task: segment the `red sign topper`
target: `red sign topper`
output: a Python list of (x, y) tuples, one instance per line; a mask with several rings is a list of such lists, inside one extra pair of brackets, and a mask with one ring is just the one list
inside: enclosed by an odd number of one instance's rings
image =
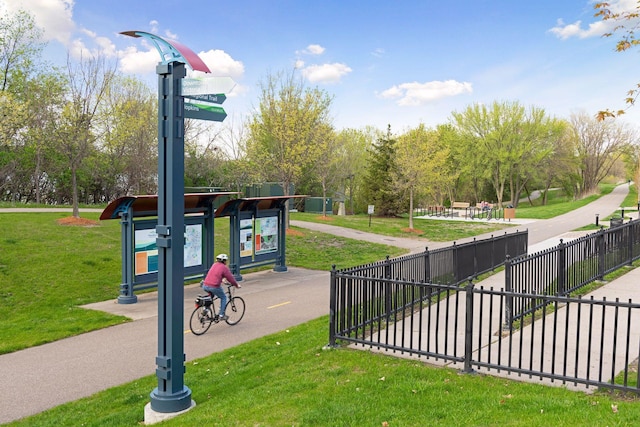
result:
[(141, 31), (126, 31), (120, 33), (122, 34), (136, 38), (143, 37), (151, 41), (159, 52), (162, 58), (162, 63), (168, 63), (175, 60), (181, 60), (184, 62), (195, 71), (201, 71), (206, 73), (210, 73), (209, 69), (199, 56), (188, 47), (176, 41), (170, 40), (166, 40), (160, 37), (150, 33)]

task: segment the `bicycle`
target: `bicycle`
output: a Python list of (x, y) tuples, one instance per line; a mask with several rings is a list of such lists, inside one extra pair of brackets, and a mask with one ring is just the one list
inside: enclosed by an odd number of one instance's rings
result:
[[(214, 302), (220, 299), (207, 292), (207, 295), (198, 295), (195, 300), (195, 308), (190, 317), (190, 330), (195, 335), (202, 335), (210, 328), (212, 323), (218, 323), (221, 321), (220, 317), (217, 313)], [(230, 284), (226, 284), (227, 288), (226, 292), (228, 299), (225, 311), (225, 315), (229, 318), (225, 320), (228, 325), (236, 325), (243, 318), (245, 311), (245, 302), (240, 296), (234, 296), (231, 290), (234, 286)]]

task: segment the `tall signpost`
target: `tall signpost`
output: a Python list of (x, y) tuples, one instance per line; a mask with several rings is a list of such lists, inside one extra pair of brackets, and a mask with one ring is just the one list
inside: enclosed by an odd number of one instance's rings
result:
[[(155, 45), (162, 58), (156, 69), (158, 76), (158, 220), (156, 229), (158, 254), (158, 354), (155, 360), (158, 385), (150, 394), (151, 401), (145, 408), (145, 424), (152, 424), (183, 412), (195, 405), (191, 398), (191, 390), (184, 385), (185, 362), (183, 325), (184, 317), (184, 117), (221, 121), (227, 116), (222, 108), (209, 105), (218, 101), (217, 94), (223, 103), (225, 89), (231, 90), (235, 84), (230, 78), (183, 79), (186, 75), (185, 63), (196, 71), (210, 72), (207, 66), (191, 49), (174, 41), (168, 41), (149, 33), (137, 31), (130, 31), (121, 33), (133, 37), (144, 37)], [(205, 95), (213, 100), (196, 98), (194, 108), (200, 109), (200, 103), (204, 112), (195, 116), (192, 109), (185, 109), (182, 84), (186, 80), (197, 80), (187, 83), (187, 87), (194, 87), (192, 95)]]

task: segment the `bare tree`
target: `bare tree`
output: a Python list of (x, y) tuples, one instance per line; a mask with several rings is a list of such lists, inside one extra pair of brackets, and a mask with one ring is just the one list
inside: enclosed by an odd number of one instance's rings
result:
[(104, 57), (98, 56), (86, 58), (82, 56), (76, 64), (68, 56), (67, 60), (67, 66), (69, 85), (69, 91), (68, 100), (62, 115), (62, 120), (58, 128), (56, 141), (61, 152), (66, 158), (71, 176), (71, 184), (73, 216), (79, 218), (77, 174), (84, 161), (95, 148), (94, 144), (98, 136), (94, 131), (94, 119), (114, 77), (116, 65), (108, 65)]
[(581, 182), (580, 195), (584, 196), (596, 191), (598, 185), (609, 173), (614, 164), (624, 153), (631, 143), (636, 141), (636, 134), (623, 124), (612, 120), (599, 120), (584, 113), (576, 113), (571, 116), (570, 122), (575, 135), (581, 173)]

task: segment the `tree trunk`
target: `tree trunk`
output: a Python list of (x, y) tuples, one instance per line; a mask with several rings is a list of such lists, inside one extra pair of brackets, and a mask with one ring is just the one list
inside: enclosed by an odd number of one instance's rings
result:
[(412, 231), (414, 229), (413, 216), (413, 188), (410, 188), (410, 198), (409, 217), (409, 227)]
[(40, 154), (38, 149), (36, 153), (36, 166), (34, 174), (34, 179), (36, 198), (36, 203), (39, 204), (41, 203), (41, 198), (40, 179), (40, 171), (41, 159)]
[(73, 213), (73, 217), (79, 218), (80, 217), (79, 213), (78, 198), (77, 181), (76, 174), (76, 169), (74, 165), (72, 168), (72, 177), (71, 175), (72, 181), (72, 201)]
[(323, 177), (322, 182), (322, 191), (323, 189), (322, 195), (323, 193), (322, 200), (322, 216), (326, 218), (326, 181)]

